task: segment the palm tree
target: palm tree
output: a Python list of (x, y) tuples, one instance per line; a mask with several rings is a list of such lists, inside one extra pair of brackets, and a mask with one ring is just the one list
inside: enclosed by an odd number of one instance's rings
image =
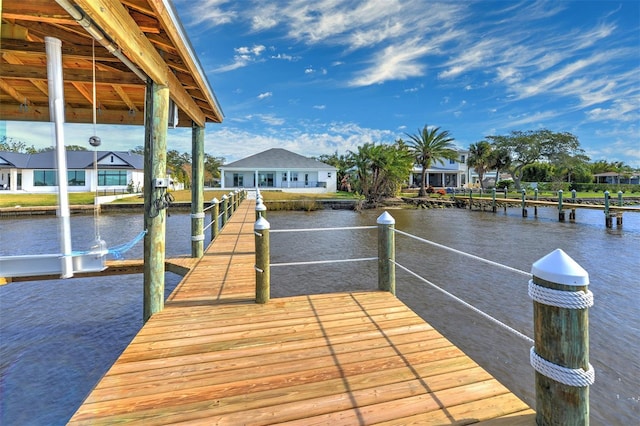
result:
[(492, 148), (489, 142), (483, 140), (474, 144), (471, 144), (469, 148), (469, 156), (467, 160), (467, 165), (474, 168), (479, 178), (481, 189), (484, 189), (484, 174), (489, 171), (492, 165), (491, 152)]
[(421, 178), (421, 186), (418, 195), (420, 197), (426, 196), (426, 174), (431, 165), (437, 162), (440, 162), (446, 159), (451, 160), (457, 160), (458, 154), (453, 144), (454, 139), (450, 135), (448, 131), (440, 131), (440, 127), (435, 127), (430, 130), (426, 124), (423, 129), (414, 135), (407, 134), (411, 140), (407, 142), (410, 151), (416, 163), (422, 167)]

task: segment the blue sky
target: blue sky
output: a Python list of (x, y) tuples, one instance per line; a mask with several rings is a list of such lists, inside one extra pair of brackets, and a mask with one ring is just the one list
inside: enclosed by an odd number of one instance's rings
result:
[[(489, 135), (504, 135), (513, 130), (547, 129), (575, 134), (592, 160), (621, 161), (640, 168), (640, 1), (446, 1), (442, 2), (377, 0), (362, 1), (318, 0), (261, 1), (241, 0), (175, 0), (175, 5), (194, 48), (225, 113), (224, 123), (207, 125), (205, 151), (230, 162), (276, 146), (309, 156), (354, 150), (365, 142), (390, 143), (428, 125), (448, 130), (463, 149)], [(103, 131), (103, 149), (128, 149), (143, 144), (143, 128), (98, 126), (98, 134)], [(7, 134), (35, 145), (50, 144), (49, 127), (17, 131), (22, 126), (7, 122)], [(190, 152), (190, 130), (170, 130), (169, 148)], [(85, 144), (92, 131), (91, 126), (75, 126), (66, 132), (68, 144)]]

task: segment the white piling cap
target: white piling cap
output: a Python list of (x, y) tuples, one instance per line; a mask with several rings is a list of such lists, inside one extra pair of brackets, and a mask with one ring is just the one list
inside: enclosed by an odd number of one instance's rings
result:
[(221, 197), (223, 201), (228, 199), (227, 195), (226, 194)]
[(215, 197), (211, 200), (211, 204), (218, 204), (220, 201)]
[(377, 224), (386, 225), (391, 225), (395, 224), (395, 220), (386, 210), (384, 213), (380, 215), (377, 219)]
[(261, 217), (255, 222), (254, 227), (254, 231), (266, 230), (270, 229), (270, 224), (265, 218)]
[(256, 206), (255, 210), (258, 211), (266, 211), (267, 209), (267, 207), (262, 203), (258, 203)]
[(535, 262), (532, 266), (531, 273), (535, 276), (547, 281), (559, 284), (571, 286), (585, 286), (589, 284), (589, 277), (587, 271), (584, 269), (561, 249), (557, 249)]

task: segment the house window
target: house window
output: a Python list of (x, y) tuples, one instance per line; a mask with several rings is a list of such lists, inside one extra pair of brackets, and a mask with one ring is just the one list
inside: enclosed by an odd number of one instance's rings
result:
[(461, 161), (461, 163), (465, 163), (466, 159), (466, 156), (465, 155), (461, 155), (460, 163)]
[(54, 170), (34, 170), (33, 174), (34, 178), (34, 186), (57, 186), (57, 182), (56, 173)]
[(72, 170), (67, 172), (67, 177), (68, 185), (71, 186), (85, 186), (86, 179), (85, 176), (85, 171), (81, 170)]
[(297, 182), (298, 180), (298, 174), (297, 172), (293, 172), (292, 174), (291, 172), (291, 181)]
[(332, 177), (332, 173), (330, 172), (328, 172), (328, 178), (331, 178)]
[(243, 181), (244, 175), (242, 174), (234, 173), (233, 176), (233, 186), (236, 187), (243, 187), (244, 185)]
[(450, 159), (449, 162), (449, 164), (455, 164), (456, 162), (456, 160)]
[(98, 172), (98, 186), (127, 186), (127, 172), (123, 170), (103, 170)]
[(287, 173), (285, 173), (287, 172), (283, 173), (282, 178), (282, 182), (286, 182), (287, 180)]

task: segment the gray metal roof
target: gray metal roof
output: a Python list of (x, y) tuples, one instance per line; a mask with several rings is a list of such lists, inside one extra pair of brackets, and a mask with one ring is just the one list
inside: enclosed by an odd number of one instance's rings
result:
[(332, 170), (336, 168), (327, 164), (292, 152), (281, 148), (273, 148), (262, 152), (222, 166), (223, 169), (263, 169), (267, 168), (274, 169), (299, 169)]
[[(56, 169), (55, 150), (32, 154), (9, 152), (0, 152), (0, 158), (11, 164), (10, 166), (2, 165), (3, 161), (0, 161), (0, 167), (13, 167), (21, 169)], [(94, 151), (67, 151), (67, 169), (88, 169), (93, 167)], [(125, 151), (97, 151), (98, 162), (103, 158), (112, 154), (123, 160), (131, 169), (144, 170), (144, 158), (141, 154), (136, 154)], [(128, 168), (121, 165), (117, 168)]]

